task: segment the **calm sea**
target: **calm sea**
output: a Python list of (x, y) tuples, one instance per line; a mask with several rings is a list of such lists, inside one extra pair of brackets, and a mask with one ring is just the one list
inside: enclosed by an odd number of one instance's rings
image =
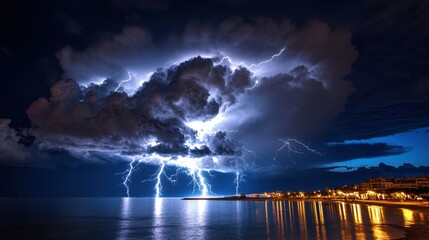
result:
[(403, 227), (415, 224), (423, 224), (429, 221), (428, 215), (411, 210), (367, 205), (353, 204), (294, 201), (201, 201), (182, 200), (175, 198), (156, 199), (152, 198), (5, 198), (0, 200), (0, 239), (160, 239), (318, 239), (389, 239), (403, 237)]

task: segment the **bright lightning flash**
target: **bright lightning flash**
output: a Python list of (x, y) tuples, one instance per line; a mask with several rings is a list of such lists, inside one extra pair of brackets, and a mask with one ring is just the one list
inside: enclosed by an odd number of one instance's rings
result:
[(202, 197), (206, 197), (208, 195), (209, 191), (208, 186), (209, 186), (206, 179), (203, 177), (201, 169), (198, 169), (197, 173), (199, 182), (200, 189), (202, 194)]
[(125, 174), (124, 180), (122, 184), (123, 185), (125, 186), (127, 194), (127, 197), (129, 197), (129, 188), (128, 183), (131, 182), (130, 178), (135, 166), (134, 167), (134, 162), (135, 164), (136, 160), (134, 157), (133, 159), (130, 163), (128, 169), (127, 168), (123, 174)]
[(274, 59), (279, 57), (286, 49), (286, 47), (283, 47), (280, 51), (273, 55), (268, 59), (257, 63), (253, 63), (249, 65), (242, 61), (243, 62), (236, 62), (229, 56), (223, 56), (220, 61), (219, 64), (221, 64), (225, 62), (229, 63), (228, 64), (233, 70), (236, 69), (241, 66), (245, 67), (250, 70), (254, 70), (260, 67), (273, 61)]
[[(155, 196), (158, 198), (162, 196), (162, 184), (163, 176), (169, 181), (174, 184), (177, 180), (178, 174), (183, 173), (189, 176), (191, 179), (190, 185), (193, 185), (193, 191), (199, 190), (202, 197), (208, 196), (211, 192), (211, 186), (208, 181), (204, 176), (204, 172), (210, 174), (209, 169), (204, 169), (202, 164), (203, 158), (176, 156), (169, 157), (165, 156), (161, 156), (153, 153), (153, 154), (142, 156), (133, 159), (129, 164), (127, 170), (123, 172), (124, 178), (123, 184), (127, 191), (127, 196), (129, 196), (130, 190), (129, 186), (131, 175), (138, 163), (143, 162), (160, 166), (155, 174), (149, 179), (144, 181), (151, 181), (155, 182)], [(184, 124), (197, 132), (196, 140), (188, 140), (185, 144), (190, 148), (198, 148), (202, 146), (208, 138), (218, 131), (222, 131), (231, 132), (231, 130), (219, 129), (226, 118), (222, 112), (208, 121), (191, 121)], [(217, 59), (214, 63), (216, 65), (224, 64), (230, 67), (233, 71), (241, 66), (256, 72), (263, 66), (272, 62), (283, 54), (287, 47), (283, 47), (276, 53), (267, 59), (256, 63), (247, 64), (244, 62), (235, 62), (233, 58), (222, 53), (220, 57), (213, 56), (208, 58)], [(289, 152), (303, 154), (303, 151), (308, 151), (320, 155), (320, 153), (299, 141), (295, 139), (291, 138), (285, 140), (279, 139), (283, 144), (276, 152), (274, 159), (275, 161), (280, 150), (287, 149)], [(240, 183), (245, 182), (244, 177), (245, 175), (237, 171), (234, 180), (236, 194), (238, 195)], [(128, 78), (119, 82), (116, 91), (120, 91), (126, 83), (131, 81), (136, 78), (128, 71)], [(152, 138), (142, 145), (148, 147), (155, 147), (162, 143)], [(168, 176), (165, 171), (166, 166), (173, 166), (178, 168), (175, 174)], [(141, 80), (138, 87), (141, 87), (144, 82), (148, 81), (153, 73), (147, 74), (147, 78)], [(218, 156), (212, 156), (213, 164), (219, 164)], [(254, 85), (246, 90), (251, 90), (257, 87), (259, 80), (255, 80)], [(252, 154), (257, 158), (254, 152), (244, 148), (243, 149)], [(134, 95), (138, 89), (137, 87), (130, 95)]]
[(241, 174), (239, 173), (241, 172), (236, 172), (236, 177), (234, 181), (236, 188), (235, 186), (236, 194), (237, 195), (239, 195), (239, 186), (241, 182), (245, 182), (244, 183), (246, 182), (244, 178), (245, 175)]
[(161, 195), (162, 186), (161, 181), (161, 176), (164, 172), (164, 168), (165, 166), (164, 162), (161, 161), (161, 165), (156, 176), (157, 181), (155, 187), (156, 192), (156, 196), (158, 199)]
[(129, 72), (127, 72), (128, 76), (128, 78), (120, 81), (116, 89), (115, 90), (117, 93), (119, 90), (122, 86), (124, 84), (132, 80), (133, 79), (133, 75)]
[[(177, 176), (182, 173), (188, 175), (191, 179), (189, 185), (193, 185), (193, 193), (198, 190), (201, 194), (202, 198), (208, 196), (211, 191), (211, 186), (208, 181), (203, 175), (203, 171), (209, 171), (201, 169), (198, 165), (198, 159), (192, 159), (179, 156), (176, 158), (172, 158), (164, 157), (154, 154), (149, 159), (155, 159), (159, 167), (155, 174), (152, 175), (151, 178), (145, 180), (142, 182), (155, 182), (155, 197), (158, 198), (162, 196), (162, 180), (163, 176), (171, 183), (175, 184), (177, 180)], [(175, 166), (177, 167), (176, 171), (173, 175), (168, 176), (165, 171), (165, 165)], [(134, 169), (130, 168), (125, 172), (128, 178), (133, 170)], [(141, 161), (150, 162), (154, 162), (148, 159)]]
[[(293, 138), (288, 138), (287, 140), (281, 139), (278, 140), (284, 143), (283, 144), (279, 149), (278, 148), (275, 155), (274, 160), (276, 160), (278, 153), (285, 148), (288, 150), (288, 155), (290, 152), (300, 154), (305, 154), (298, 148), (301, 148), (319, 155), (321, 155), (321, 153), (311, 148), (307, 145)], [(290, 159), (290, 154), (289, 156)]]

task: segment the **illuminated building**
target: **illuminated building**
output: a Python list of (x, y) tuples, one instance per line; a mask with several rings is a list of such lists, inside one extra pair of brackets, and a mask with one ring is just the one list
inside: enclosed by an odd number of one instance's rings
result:
[(362, 182), (361, 187), (364, 190), (385, 191), (391, 189), (406, 189), (429, 188), (429, 176), (420, 176), (422, 177), (402, 178), (386, 178), (380, 177), (376, 178), (372, 178), (366, 181)]

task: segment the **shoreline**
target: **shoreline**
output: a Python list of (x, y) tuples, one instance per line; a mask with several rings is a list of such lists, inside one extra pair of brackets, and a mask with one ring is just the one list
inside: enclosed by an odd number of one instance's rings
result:
[(400, 208), (404, 208), (421, 212), (428, 214), (429, 214), (429, 205), (427, 201), (423, 202), (419, 201), (406, 201), (402, 202), (385, 200), (347, 200), (345, 201), (340, 201), (345, 203), (354, 204), (377, 205), (378, 206), (389, 207)]
[(335, 202), (343, 202), (346, 204), (355, 204), (374, 205), (386, 207), (400, 208), (404, 208), (414, 210), (425, 213), (425, 214), (429, 214), (429, 204), (427, 201), (421, 202), (423, 201), (406, 201), (402, 202), (398, 201), (382, 200), (356, 200), (334, 199), (312, 199), (290, 198), (252, 198), (230, 197), (206, 197), (202, 198), (194, 197), (189, 198), (182, 198), (182, 200), (197, 200), (220, 201), (298, 201), (315, 202), (313, 201), (330, 203)]

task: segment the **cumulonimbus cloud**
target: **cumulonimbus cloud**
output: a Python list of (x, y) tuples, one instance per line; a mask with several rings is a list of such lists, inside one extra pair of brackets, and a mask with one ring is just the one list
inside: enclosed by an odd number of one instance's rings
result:
[[(39, 98), (28, 108), (27, 113), (33, 125), (29, 132), (36, 137), (35, 146), (40, 149), (63, 149), (80, 158), (89, 158), (101, 154), (129, 159), (137, 156), (154, 165), (161, 159), (174, 165), (185, 159), (207, 170), (230, 171), (249, 169), (256, 164), (264, 165), (269, 160), (257, 157), (258, 153), (274, 152), (276, 144), (268, 145), (279, 138), (294, 137), (310, 141), (320, 133), (326, 123), (342, 111), (347, 98), (353, 90), (351, 84), (343, 79), (350, 69), (358, 53), (350, 41), (351, 35), (348, 31), (331, 28), (328, 24), (314, 20), (300, 29), (287, 19), (258, 18), (250, 20), (235, 17), (216, 24), (194, 22), (185, 27), (182, 33), (175, 33), (155, 47), (149, 30), (136, 26), (128, 26), (118, 33), (92, 44), (85, 51), (78, 51), (70, 47), (62, 48), (57, 55), (64, 72), (64, 77), (72, 79), (58, 81), (51, 89), (51, 98)], [(148, 75), (142, 78), (140, 68), (151, 69)]]

